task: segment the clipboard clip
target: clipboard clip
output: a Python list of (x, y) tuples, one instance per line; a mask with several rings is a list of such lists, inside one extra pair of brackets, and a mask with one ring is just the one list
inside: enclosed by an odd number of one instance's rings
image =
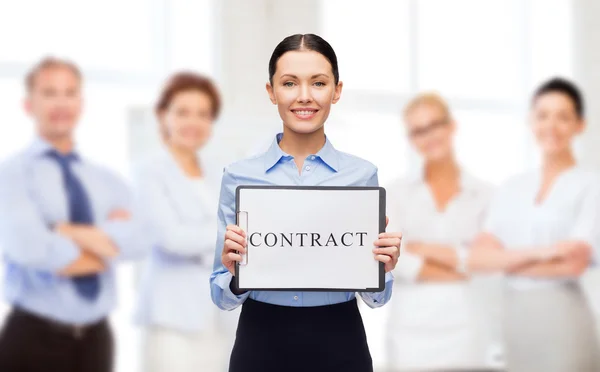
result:
[[(248, 212), (244, 211), (238, 211), (236, 214), (237, 225), (245, 232), (247, 233), (248, 231)], [(247, 265), (248, 259), (248, 243), (246, 247), (247, 251), (246, 254), (242, 254), (242, 260), (239, 264), (239, 265), (243, 266)]]

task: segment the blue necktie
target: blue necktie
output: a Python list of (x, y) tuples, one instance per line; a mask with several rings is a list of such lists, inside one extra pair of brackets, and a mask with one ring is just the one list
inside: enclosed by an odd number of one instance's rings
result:
[[(58, 163), (62, 172), (63, 180), (68, 202), (69, 217), (70, 223), (91, 225), (94, 222), (89, 198), (82, 184), (72, 171), (71, 163), (79, 160), (76, 154), (72, 153), (63, 155), (55, 150), (50, 150), (47, 155)], [(84, 298), (91, 301), (97, 298), (100, 288), (99, 278), (97, 274), (92, 274), (88, 275), (73, 277), (72, 279), (78, 293)]]

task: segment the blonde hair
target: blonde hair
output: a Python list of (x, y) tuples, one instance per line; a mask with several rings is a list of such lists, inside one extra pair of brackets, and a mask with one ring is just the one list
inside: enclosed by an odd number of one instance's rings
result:
[(28, 92), (30, 92), (34, 86), (38, 74), (44, 70), (52, 68), (64, 68), (69, 70), (80, 80), (82, 79), (82, 75), (81, 71), (78, 66), (71, 61), (50, 56), (44, 58), (35, 64), (29, 71), (26, 76), (25, 81), (25, 85)]
[(435, 92), (426, 92), (417, 95), (408, 102), (404, 108), (403, 113), (405, 119), (410, 113), (412, 111), (419, 106), (424, 105), (432, 106), (438, 108), (447, 119), (453, 119), (450, 111), (449, 106), (445, 99), (439, 94)]

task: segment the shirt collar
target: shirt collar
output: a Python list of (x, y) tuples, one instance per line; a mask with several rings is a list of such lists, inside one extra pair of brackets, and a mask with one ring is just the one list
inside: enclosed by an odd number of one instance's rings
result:
[[(282, 160), (292, 159), (293, 157), (285, 152), (280, 148), (279, 143), (283, 137), (283, 133), (278, 133), (271, 145), (265, 154), (264, 158), (265, 160), (265, 172), (270, 170)], [(333, 146), (327, 137), (325, 144), (321, 149), (321, 150), (314, 155), (333, 170), (337, 172), (339, 168), (339, 162), (337, 150)]]
[[(38, 158), (46, 155), (55, 148), (47, 141), (40, 136), (36, 136), (31, 143), (27, 149), (26, 154), (32, 159)], [(75, 160), (81, 160), (78, 154), (77, 148), (74, 148), (72, 152)]]
[[(167, 161), (169, 165), (168, 169), (176, 172), (186, 177), (185, 173), (181, 167), (177, 162), (174, 156), (169, 149), (167, 143), (162, 143), (158, 148), (157, 155), (163, 158)], [(203, 161), (200, 151), (196, 151), (195, 155), (197, 163), (201, 165), (203, 173), (203, 178), (208, 179), (211, 173), (213, 172), (207, 168)]]

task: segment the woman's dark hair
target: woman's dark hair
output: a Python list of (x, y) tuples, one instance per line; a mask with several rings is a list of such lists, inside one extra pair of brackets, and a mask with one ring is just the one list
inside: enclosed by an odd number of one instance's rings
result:
[(324, 56), (330, 62), (334, 78), (335, 84), (338, 84), (339, 80), (339, 74), (337, 58), (333, 49), (329, 43), (319, 36), (314, 34), (296, 34), (287, 37), (280, 42), (276, 47), (273, 52), (269, 62), (269, 80), (272, 85), (273, 81), (273, 77), (275, 73), (277, 61), (287, 52), (292, 51), (308, 50), (317, 52)]
[(569, 97), (573, 103), (576, 113), (579, 118), (583, 119), (585, 114), (584, 100), (581, 92), (577, 85), (571, 81), (560, 77), (555, 77), (545, 82), (536, 89), (532, 99), (532, 106), (540, 96), (550, 93), (561, 93)]

